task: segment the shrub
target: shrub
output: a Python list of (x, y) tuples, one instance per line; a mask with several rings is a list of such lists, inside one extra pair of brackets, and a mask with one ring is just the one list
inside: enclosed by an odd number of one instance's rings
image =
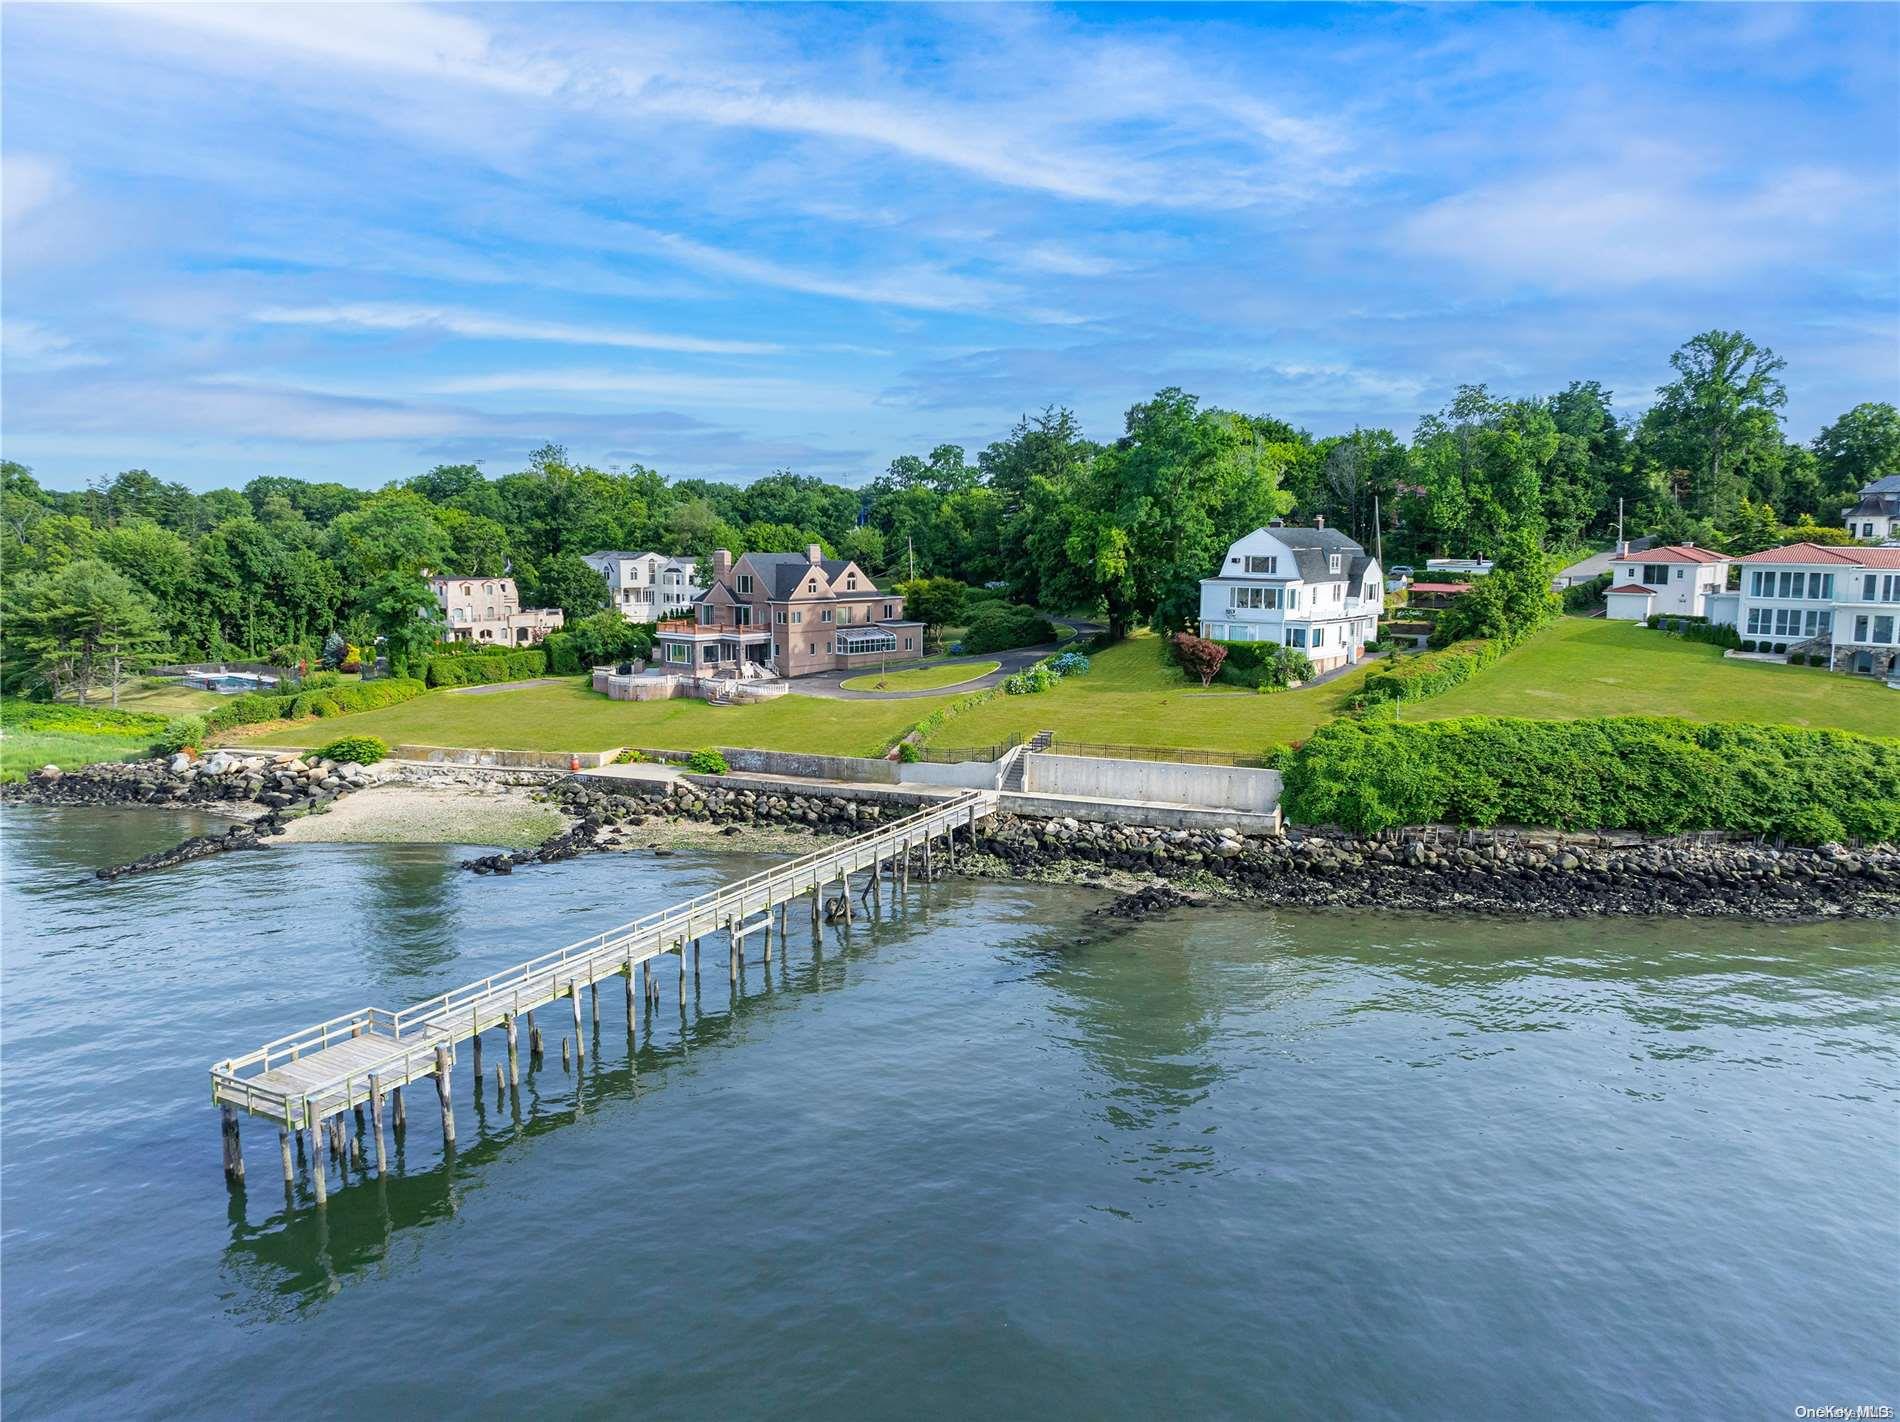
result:
[(1270, 691), (1285, 689), (1292, 682), (1309, 680), (1314, 673), (1310, 657), (1302, 650), (1264, 642), (1220, 642), (1227, 655), (1217, 680), (1223, 683)]
[(1021, 605), (993, 602), (978, 605), (971, 614), (961, 645), (962, 652), (976, 654), (1032, 646), (1055, 640), (1057, 634), (1052, 623), (1035, 608)]
[(1003, 691), (1009, 695), (1038, 694), (1049, 690), (1056, 685), (1060, 678), (1047, 663), (1040, 662), (1005, 679), (1002, 684)]
[(1587, 610), (1601, 604), (1612, 579), (1611, 573), (1603, 573), (1581, 584), (1573, 585), (1563, 590), (1561, 595), (1562, 605), (1565, 611), (1576, 612)]
[(425, 670), (425, 683), (431, 687), (477, 685), (526, 679), (545, 674), (548, 664), (548, 656), (540, 647), (525, 649), (491, 651), (487, 650), (442, 652), (429, 658)]
[(184, 715), (168, 719), (153, 744), (154, 753), (161, 755), (172, 755), (184, 750), (196, 751), (201, 748), (207, 734), (206, 718), (198, 715)]
[(627, 764), (646, 763), (648, 759), (644, 752), (636, 748), (627, 748), (620, 751), (614, 759), (614, 764)]
[(1078, 651), (1065, 651), (1048, 660), (1048, 666), (1059, 676), (1065, 677), (1088, 674), (1091, 668), (1090, 658)]
[(1662, 628), (1668, 633), (1687, 640), (1706, 643), (1733, 650), (1744, 648), (1744, 643), (1733, 626), (1709, 624), (1706, 619), (1678, 619)]
[(364, 735), (353, 735), (340, 738), (318, 749), (314, 754), (319, 758), (341, 763), (372, 764), (384, 759), (389, 753), (389, 746), (379, 737)]
[(1223, 643), (1203, 638), (1187, 632), (1176, 632), (1170, 640), (1170, 649), (1176, 661), (1188, 674), (1198, 677), (1203, 688), (1209, 686), (1227, 658), (1229, 648)]
[(1828, 658), (1826, 654), (1818, 653), (1810, 653), (1808, 657), (1808, 665), (1812, 667), (1826, 667), (1828, 664)]
[(920, 753), (914, 743), (907, 739), (899, 742), (897, 750), (899, 761), (903, 763), (917, 763), (920, 759)]
[(1493, 639), (1461, 643), (1394, 662), (1374, 670), (1365, 678), (1357, 702), (1362, 706), (1384, 701), (1407, 702), (1438, 695), (1463, 683), (1503, 654), (1505, 647)]
[(695, 773), (713, 775), (722, 775), (727, 773), (729, 768), (726, 759), (720, 751), (714, 748), (706, 747), (694, 751), (687, 757), (686, 768)]
[(1335, 823), (1359, 832), (1432, 823), (1484, 826), (1502, 824), (1669, 833), (1716, 830), (1777, 835), (1803, 844), (1850, 837), (1891, 841), (1900, 837), (1900, 740), (1802, 728), (1632, 717), (1550, 721), (1474, 717), (1443, 721), (1343, 720), (1327, 724), (1284, 759), (1286, 815), (1297, 823)]
[(302, 679), (300, 690), (310, 690), (341, 685), (343, 680), (341, 673), (331, 670), (321, 670), (310, 673)]
[(338, 632), (333, 631), (326, 637), (320, 656), (321, 664), (332, 669), (341, 669), (344, 662), (350, 660), (350, 649), (345, 638)]

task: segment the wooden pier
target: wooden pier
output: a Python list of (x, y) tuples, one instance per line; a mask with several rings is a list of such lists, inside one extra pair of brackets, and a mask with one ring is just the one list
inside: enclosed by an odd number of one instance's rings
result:
[(851, 875), (869, 869), (872, 876), (863, 891), (876, 906), (887, 878), (893, 895), (907, 888), (913, 862), (929, 877), (936, 845), (954, 866), (957, 830), (969, 845), (976, 823), (997, 811), (995, 792), (976, 790), (956, 795), (931, 808), (540, 956), (397, 1011), (367, 1006), (305, 1028), (211, 1067), (212, 1099), (219, 1108), (226, 1180), (236, 1186), (244, 1177), (239, 1111), (277, 1124), (285, 1189), (295, 1187), (292, 1134), (308, 1133), (310, 1181), (317, 1204), (326, 1201), (325, 1153), (346, 1149), (356, 1137), (342, 1129), (342, 1116), (370, 1111), (377, 1168), (385, 1167), (384, 1121), (404, 1122), (403, 1087), (427, 1078), (436, 1089), (445, 1146), (453, 1147), (452, 1072), (461, 1042), (471, 1042), (474, 1078), (482, 1077), (483, 1033), (500, 1031), (509, 1083), (519, 1084), (519, 1027), (527, 1026), (530, 1054), (541, 1054), (542, 1036), (533, 1011), (568, 998), (571, 1002), (576, 1050), (583, 1051), (581, 993), (587, 989), (597, 1024), (599, 982), (623, 976), (630, 1022), (638, 971), (649, 1006), (659, 996), (653, 960), (676, 955), (682, 986), (688, 974), (688, 952), (697, 966), (701, 938), (720, 933), (727, 940), (729, 973), (736, 982), (746, 937), (763, 932), (768, 962), (775, 925), (782, 934), (788, 904), (809, 894), (814, 927), (831, 912), (848, 925), (853, 915)]

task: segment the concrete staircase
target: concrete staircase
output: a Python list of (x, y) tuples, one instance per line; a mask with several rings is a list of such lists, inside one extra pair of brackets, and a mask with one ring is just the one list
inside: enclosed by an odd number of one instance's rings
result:
[(1053, 740), (1053, 733), (1045, 730), (1039, 732), (1028, 742), (1012, 753), (1009, 763), (1005, 769), (999, 788), (1004, 791), (1022, 792), (1026, 770), (1026, 758), (1028, 754), (1046, 750)]

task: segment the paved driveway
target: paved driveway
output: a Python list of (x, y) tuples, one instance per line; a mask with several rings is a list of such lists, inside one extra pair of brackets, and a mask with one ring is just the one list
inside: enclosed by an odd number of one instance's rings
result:
[(831, 699), (884, 701), (970, 693), (995, 686), (1006, 677), (1031, 665), (1071, 641), (1092, 636), (1101, 630), (1100, 624), (1051, 618), (1057, 625), (1069, 628), (1068, 635), (1058, 641), (1033, 647), (950, 659), (930, 664), (934, 666), (999, 662), (998, 670), (977, 679), (934, 689), (877, 692), (844, 690), (842, 681), (870, 674), (874, 669), (859, 669), (847, 672), (829, 672), (793, 679), (787, 684), (794, 693)]

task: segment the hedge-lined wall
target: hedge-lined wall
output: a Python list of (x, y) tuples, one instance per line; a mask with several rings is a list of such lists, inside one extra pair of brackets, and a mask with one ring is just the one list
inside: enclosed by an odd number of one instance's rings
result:
[(215, 733), (237, 726), (281, 719), (340, 716), (397, 704), (420, 694), (425, 688), (423, 681), (407, 678), (386, 678), (377, 680), (328, 686), (289, 695), (246, 693), (214, 708), (204, 716), (207, 729)]
[(459, 686), (495, 683), (539, 677), (547, 671), (548, 656), (539, 646), (535, 648), (475, 654), (455, 654), (435, 656), (428, 660), (425, 678), (428, 687)]
[(1461, 684), (1503, 655), (1507, 648), (1496, 640), (1474, 640), (1454, 644), (1443, 649), (1393, 660), (1371, 671), (1364, 680), (1358, 699), (1363, 705), (1391, 701), (1415, 701), (1440, 694)]
[(1748, 724), (1705, 724), (1670, 718), (1604, 718), (1558, 721), (1474, 717), (1410, 725), (1384, 718), (1333, 721), (1279, 761), (1287, 780), (1283, 807), (1290, 821), (1372, 830), (1435, 823), (1474, 826), (1503, 824), (1666, 833), (1719, 830), (1784, 836), (1792, 842), (1814, 844), (1851, 837), (1900, 842), (1900, 740), (1831, 731)]

